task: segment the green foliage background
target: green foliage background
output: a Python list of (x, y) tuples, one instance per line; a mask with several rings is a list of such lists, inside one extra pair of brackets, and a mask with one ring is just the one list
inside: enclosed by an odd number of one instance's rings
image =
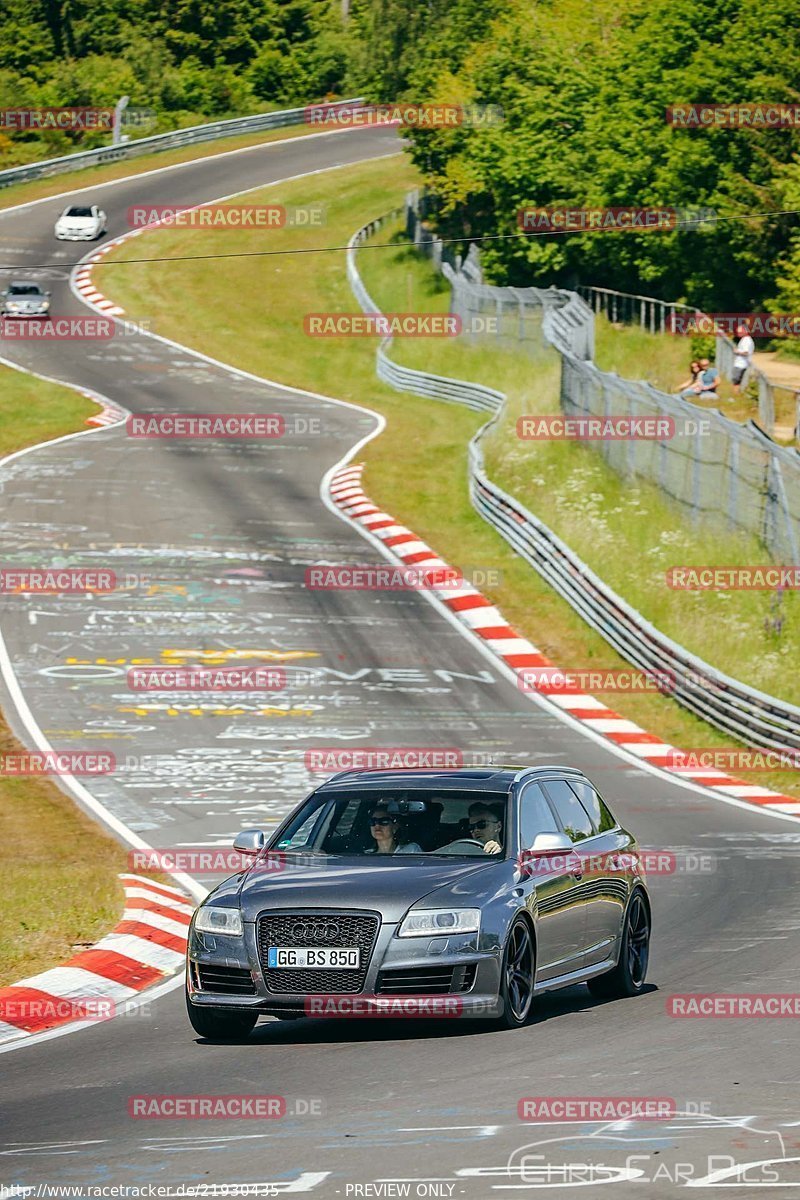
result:
[[(679, 129), (666, 124), (665, 109), (675, 103), (800, 102), (800, 0), (718, 0), (712, 7), (685, 0), (433, 0), (137, 0), (0, 0), (0, 108), (47, 105), (111, 105), (125, 92), (134, 106), (155, 109), (157, 124), (145, 132), (357, 92), (376, 100), (470, 102), (503, 107), (505, 120), (496, 126), (411, 132), (414, 159), (443, 203), (435, 219), (443, 235), (460, 238), (518, 234), (517, 211), (524, 206), (665, 207), (714, 210), (718, 221), (676, 231), (505, 238), (486, 243), (483, 259), (490, 280), (511, 283), (592, 283), (694, 303), (712, 311), (800, 310), (800, 229), (796, 217), (780, 211), (800, 206), (799, 129)], [(106, 141), (107, 134), (0, 135), (0, 167)]]
[[(338, 92), (345, 80), (351, 55), (349, 30), (341, 18), (341, 6), (328, 0), (0, 0), (0, 107), (113, 106), (123, 93), (130, 96), (131, 107), (154, 109), (156, 120), (144, 133), (317, 100)], [(0, 134), (0, 168), (107, 142), (108, 133), (49, 132)]]
[(695, 303), (712, 311), (753, 311), (772, 303), (796, 312), (800, 306), (800, 235), (796, 216), (741, 220), (745, 213), (771, 214), (800, 205), (800, 132), (796, 129), (678, 129), (666, 124), (665, 109), (675, 103), (800, 102), (800, 0), (720, 0), (706, 7), (689, 0), (561, 0), (556, 6), (539, 0), (433, 0), (423, 7), (401, 0), (372, 0), (357, 11), (359, 49), (367, 48), (369, 65), (363, 80), (381, 98), (416, 97), (502, 105), (506, 121), (499, 127), (413, 132), (414, 158), (445, 203), (436, 223), (445, 236), (515, 234), (521, 206), (709, 207), (721, 220), (678, 231), (512, 238), (487, 244), (482, 257), (491, 281), (509, 283), (590, 283)]

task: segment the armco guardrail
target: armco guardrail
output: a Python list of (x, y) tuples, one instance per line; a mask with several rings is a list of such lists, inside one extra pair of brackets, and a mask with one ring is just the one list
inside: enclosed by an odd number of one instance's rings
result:
[[(666, 674), (673, 685), (669, 693), (685, 707), (724, 732), (752, 746), (771, 750), (800, 749), (800, 708), (751, 688), (720, 672), (661, 633), (610, 588), (576, 554), (526, 508), (487, 477), (480, 443), (499, 418), (506, 398), (503, 393), (472, 383), (419, 371), (392, 362), (387, 353), (392, 339), (386, 338), (377, 352), (378, 376), (398, 389), (495, 413), (474, 436), (469, 446), (470, 495), (475, 508), (536, 571), (625, 658), (643, 671)], [(364, 312), (381, 312), (363, 285), (356, 263), (356, 249), (389, 218), (398, 215), (392, 212), (357, 231), (347, 247), (347, 273), (354, 293)], [(570, 301), (568, 293), (563, 293), (562, 319), (553, 321), (547, 311), (542, 323), (546, 338), (559, 342), (578, 327), (580, 314), (564, 317)]]
[[(305, 123), (309, 109), (326, 107), (320, 104), (215, 122), (133, 140), (120, 145), (97, 148), (0, 171), (0, 188), (14, 184), (115, 161), (246, 133)], [(336, 107), (363, 104), (362, 97), (337, 102)]]
[[(477, 384), (413, 370), (392, 361), (387, 352), (391, 338), (386, 338), (380, 344), (377, 353), (377, 373), (380, 378), (394, 388), (435, 399), (459, 403), (474, 410), (494, 412), (498, 411), (506, 399), (503, 393)], [(379, 229), (387, 221), (399, 216), (402, 211), (398, 209), (379, 218), (359, 230), (349, 244), (347, 259), (348, 278), (353, 292), (364, 312), (379, 313), (379, 309), (368, 293), (355, 264), (355, 249)]]

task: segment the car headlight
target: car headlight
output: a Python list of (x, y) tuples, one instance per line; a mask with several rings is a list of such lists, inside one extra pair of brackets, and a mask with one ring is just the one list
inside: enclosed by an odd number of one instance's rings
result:
[(41, 307), (45, 310), (49, 310), (50, 305), (50, 301), (43, 301)]
[(215, 933), (239, 936), (243, 935), (243, 925), (240, 910), (231, 908), (211, 905), (204, 905), (199, 908), (196, 914), (194, 926), (196, 931), (206, 933)]
[(480, 931), (480, 910), (475, 908), (452, 908), (450, 909), (412, 909), (403, 920), (398, 931), (398, 937), (409, 937), (453, 934), (476, 933)]
[(9, 303), (6, 305), (8, 312), (15, 312), (19, 311), (19, 305), (15, 303)]

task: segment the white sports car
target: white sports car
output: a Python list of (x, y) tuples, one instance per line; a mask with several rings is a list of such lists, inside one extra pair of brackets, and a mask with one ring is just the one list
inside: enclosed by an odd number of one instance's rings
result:
[(94, 240), (102, 236), (106, 231), (106, 214), (96, 205), (73, 205), (68, 207), (61, 213), (56, 222), (54, 231), (56, 239), (76, 241), (87, 240)]

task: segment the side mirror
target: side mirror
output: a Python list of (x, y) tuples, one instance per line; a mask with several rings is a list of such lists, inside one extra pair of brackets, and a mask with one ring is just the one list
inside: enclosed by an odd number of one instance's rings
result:
[(573, 843), (567, 834), (559, 832), (544, 832), (536, 835), (531, 850), (543, 856), (570, 853), (573, 848)]
[(242, 853), (256, 855), (264, 848), (266, 837), (261, 829), (248, 829), (240, 832), (236, 837), (233, 843), (233, 848)]
[(574, 853), (573, 842), (564, 832), (544, 832), (536, 835), (530, 849), (523, 849), (518, 856), (518, 869), (522, 878), (529, 878), (534, 875), (547, 872), (551, 870), (559, 873), (565, 863)]

